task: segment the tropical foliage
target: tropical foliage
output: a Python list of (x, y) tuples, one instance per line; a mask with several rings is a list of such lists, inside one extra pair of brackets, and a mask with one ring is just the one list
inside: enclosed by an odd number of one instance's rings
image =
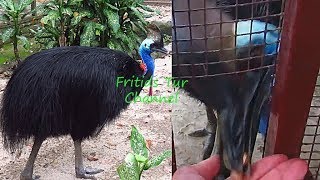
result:
[(146, 142), (142, 134), (140, 133), (139, 132), (135, 126), (132, 126), (132, 129), (130, 139), (130, 143), (133, 153), (131, 153), (127, 154), (126, 158), (124, 163), (120, 165), (117, 169), (118, 175), (119, 175), (121, 180), (139, 180), (142, 174), (142, 172), (149, 169), (160, 165), (162, 161), (169, 157), (171, 157), (172, 153), (170, 150), (165, 151), (159, 155), (152, 158), (149, 158), (149, 153)]
[(140, 37), (146, 34), (146, 29), (147, 23), (145, 19), (155, 12), (143, 4), (143, 0), (128, 0), (124, 1), (120, 0), (52, 0), (48, 3), (37, 10), (41, 13), (45, 13), (41, 21), (42, 25), (37, 28), (34, 32), (36, 36), (36, 40), (46, 48), (50, 48), (58, 46), (69, 46), (73, 45), (92, 46), (107, 47), (124, 51), (130, 54), (137, 49), (141, 41)]
[(0, 21), (4, 24), (11, 25), (6, 28), (0, 32), (0, 38), (4, 43), (7, 42), (12, 42), (13, 46), (15, 59), (16, 61), (20, 61), (20, 57), (18, 47), (18, 43), (20, 42), (26, 50), (30, 48), (30, 43), (26, 37), (22, 35), (21, 26), (21, 24), (22, 20), (31, 12), (26, 10), (27, 6), (29, 6), (32, 2), (32, 0), (21, 0), (17, 2), (12, 0), (0, 0), (0, 8), (3, 12), (0, 15)]

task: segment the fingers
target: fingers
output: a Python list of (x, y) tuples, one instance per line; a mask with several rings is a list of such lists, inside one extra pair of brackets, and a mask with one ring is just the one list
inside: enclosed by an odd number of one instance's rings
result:
[(174, 175), (172, 179), (175, 180), (210, 180), (218, 174), (220, 166), (220, 161), (219, 156), (213, 156), (205, 160), (200, 162), (200, 163), (190, 166), (183, 167), (178, 169)]
[(262, 180), (276, 180), (287, 179), (302, 180), (306, 174), (308, 169), (308, 167), (305, 161), (301, 160), (302, 159), (294, 158), (296, 159), (291, 159), (278, 165), (277, 167), (273, 169), (268, 173), (264, 176), (263, 176)]
[(187, 166), (185, 167), (179, 168), (174, 174), (172, 178), (172, 180), (207, 180), (205, 179), (199, 175), (197, 171), (193, 168), (191, 166)]
[(280, 164), (288, 160), (288, 157), (284, 155), (280, 154), (276, 154), (276, 155), (269, 156), (264, 158), (264, 159), (258, 161), (252, 165), (251, 170), (251, 175), (250, 179), (255, 180), (259, 179), (269, 172), (271, 170), (276, 167)]
[(220, 167), (220, 159), (218, 155), (215, 155), (199, 163), (191, 166), (198, 172), (198, 174), (206, 179), (211, 179), (218, 174)]

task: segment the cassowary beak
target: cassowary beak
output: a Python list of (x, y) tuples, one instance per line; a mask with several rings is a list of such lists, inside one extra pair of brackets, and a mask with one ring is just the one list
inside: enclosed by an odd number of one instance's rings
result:
[(168, 54), (168, 50), (167, 49), (163, 47), (164, 48), (157, 48), (155, 47), (151, 49), (154, 50), (152, 51), (159, 52), (164, 54)]

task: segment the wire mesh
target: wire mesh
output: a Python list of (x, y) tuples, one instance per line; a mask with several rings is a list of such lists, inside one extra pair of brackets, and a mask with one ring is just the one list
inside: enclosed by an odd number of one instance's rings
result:
[[(279, 0), (231, 0), (227, 1), (221, 0), (183, 0), (178, 1), (173, 1), (173, 45), (172, 49), (173, 53), (173, 76), (183, 78), (197, 78), (242, 73), (255, 70), (269, 68), (274, 66), (275, 62), (268, 62), (263, 60), (266, 58), (275, 58), (278, 52), (272, 53), (262, 53), (253, 55), (249, 53), (257, 47), (278, 46), (280, 41), (281, 25), (281, 21), (283, 14), (283, 1)], [(253, 33), (252, 20), (257, 20), (270, 23), (265, 25), (264, 29), (256, 30)], [(251, 21), (251, 27), (249, 32), (239, 33), (238, 29), (238, 25), (247, 21)], [(250, 38), (247, 46), (237, 47), (238, 38)], [(251, 41), (253, 36), (263, 34), (264, 40), (255, 46), (256, 43)], [(265, 39), (272, 33), (279, 34), (276, 40), (271, 42)], [(245, 56), (239, 56), (245, 49), (248, 54)], [(270, 28), (271, 24), (275, 24), (275, 28)]]
[(310, 170), (312, 174), (314, 179), (319, 179), (320, 177), (319, 171), (320, 167), (320, 72), (319, 72), (312, 101), (311, 103), (310, 110), (305, 130), (305, 132), (302, 144), (300, 156), (301, 158), (306, 160), (309, 166), (309, 170)]
[[(285, 0), (178, 0), (173, 0), (172, 3), (172, 33), (173, 37), (172, 50), (172, 77), (179, 79), (200, 79), (211, 78), (219, 76), (231, 76), (241, 74), (252, 71), (257, 71), (272, 68), (276, 65), (282, 27), (282, 20), (284, 16), (284, 10)], [(259, 153), (252, 158), (258, 157), (261, 158), (264, 153), (264, 148), (259, 148)], [(241, 30), (244, 23), (248, 23), (250, 28), (246, 31)], [(263, 28), (257, 29), (256, 22), (264, 22)], [(270, 41), (267, 37), (271, 34), (277, 34), (276, 38)], [(276, 50), (271, 52), (264, 50), (272, 46)], [(248, 40), (243, 44), (239, 41), (244, 38)], [(255, 37), (259, 35), (261, 41), (257, 42)], [(201, 83), (195, 83), (197, 86)], [(262, 49), (262, 52), (258, 51)]]

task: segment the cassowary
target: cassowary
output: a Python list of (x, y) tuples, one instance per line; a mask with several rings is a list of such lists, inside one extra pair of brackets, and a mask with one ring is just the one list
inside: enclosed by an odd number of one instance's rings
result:
[(125, 102), (125, 96), (131, 92), (136, 92), (139, 94), (143, 87), (126, 86), (120, 83), (116, 88), (117, 77), (124, 77), (124, 79), (130, 79), (138, 77), (145, 82), (152, 77), (154, 69), (154, 61), (150, 54), (155, 51), (164, 52), (162, 36), (159, 31), (157, 35), (155, 34), (147, 37), (140, 45), (139, 50), (144, 66), (140, 64), (125, 53), (118, 51), (105, 48), (76, 46), (72, 47), (60, 47), (42, 51), (34, 54), (26, 58), (17, 68), (14, 72), (5, 89), (2, 102), (0, 125), (4, 141), (5, 148), (12, 150), (16, 150), (22, 147), (25, 141), (30, 138), (34, 138), (34, 142), (31, 153), (24, 169), (21, 173), (20, 179), (27, 180), (32, 180), (34, 164), (37, 155), (43, 141), (50, 137), (56, 137), (70, 134), (74, 142), (75, 154), (75, 170), (77, 178), (94, 179), (94, 174), (102, 171), (98, 169), (86, 169), (83, 164), (81, 144), (82, 141), (99, 133), (105, 124), (116, 118), (122, 111), (128, 107), (129, 103)]
[[(279, 16), (281, 12), (281, 8), (283, 1), (281, 0), (272, 1), (258, 0), (217, 0), (217, 7), (224, 7), (233, 6), (237, 4), (239, 5), (238, 7), (228, 8), (223, 9), (235, 19), (249, 19), (253, 17), (257, 18), (262, 21), (267, 22), (276, 26), (280, 26), (280, 18)], [(260, 116), (259, 132), (264, 136), (266, 136), (268, 124), (269, 115), (270, 111), (270, 102), (268, 99), (263, 105)], [(251, 4), (255, 2), (257, 4)]]
[[(184, 89), (192, 96), (204, 103), (206, 106), (208, 121), (207, 129), (210, 133), (205, 149), (205, 156), (210, 156), (212, 149), (211, 142), (215, 141), (216, 145), (214, 153), (222, 154), (224, 165), (237, 174), (247, 171), (252, 153), (258, 128), (260, 111), (263, 103), (269, 97), (271, 76), (274, 70), (268, 67), (239, 73), (234, 72), (273, 64), (278, 48), (277, 42), (279, 37), (279, 33), (275, 26), (258, 20), (251, 20), (241, 21), (237, 23), (230, 23), (234, 18), (218, 9), (214, 8), (206, 9), (205, 13), (199, 9), (204, 8), (204, 4), (208, 7), (217, 7), (217, 2), (212, 0), (206, 0), (204, 1), (191, 1), (189, 9), (197, 9), (199, 10), (190, 12), (190, 23), (187, 15), (180, 11), (174, 13), (176, 33), (174, 31), (174, 42), (179, 42), (173, 44), (173, 76), (177, 79), (187, 79), (189, 80)], [(174, 1), (174, 10), (186, 9), (184, 5), (185, 1)], [(206, 28), (197, 25), (207, 23)], [(217, 125), (216, 136), (216, 140), (214, 140), (216, 123)], [(243, 59), (236, 61), (229, 61), (236, 58)], [(230, 22), (220, 24), (220, 20)], [(249, 63), (243, 58), (251, 58)], [(217, 116), (217, 120), (213, 111), (215, 109)], [(192, 35), (193, 40), (188, 42)], [(265, 35), (267, 45), (264, 45), (265, 39)], [(190, 66), (182, 65), (183, 64), (190, 64)], [(269, 31), (265, 34), (265, 29)], [(250, 36), (250, 32), (255, 33)], [(208, 60), (209, 65), (205, 65)], [(217, 75), (215, 76), (205, 76), (208, 75)], [(196, 65), (202, 63), (203, 65)]]

